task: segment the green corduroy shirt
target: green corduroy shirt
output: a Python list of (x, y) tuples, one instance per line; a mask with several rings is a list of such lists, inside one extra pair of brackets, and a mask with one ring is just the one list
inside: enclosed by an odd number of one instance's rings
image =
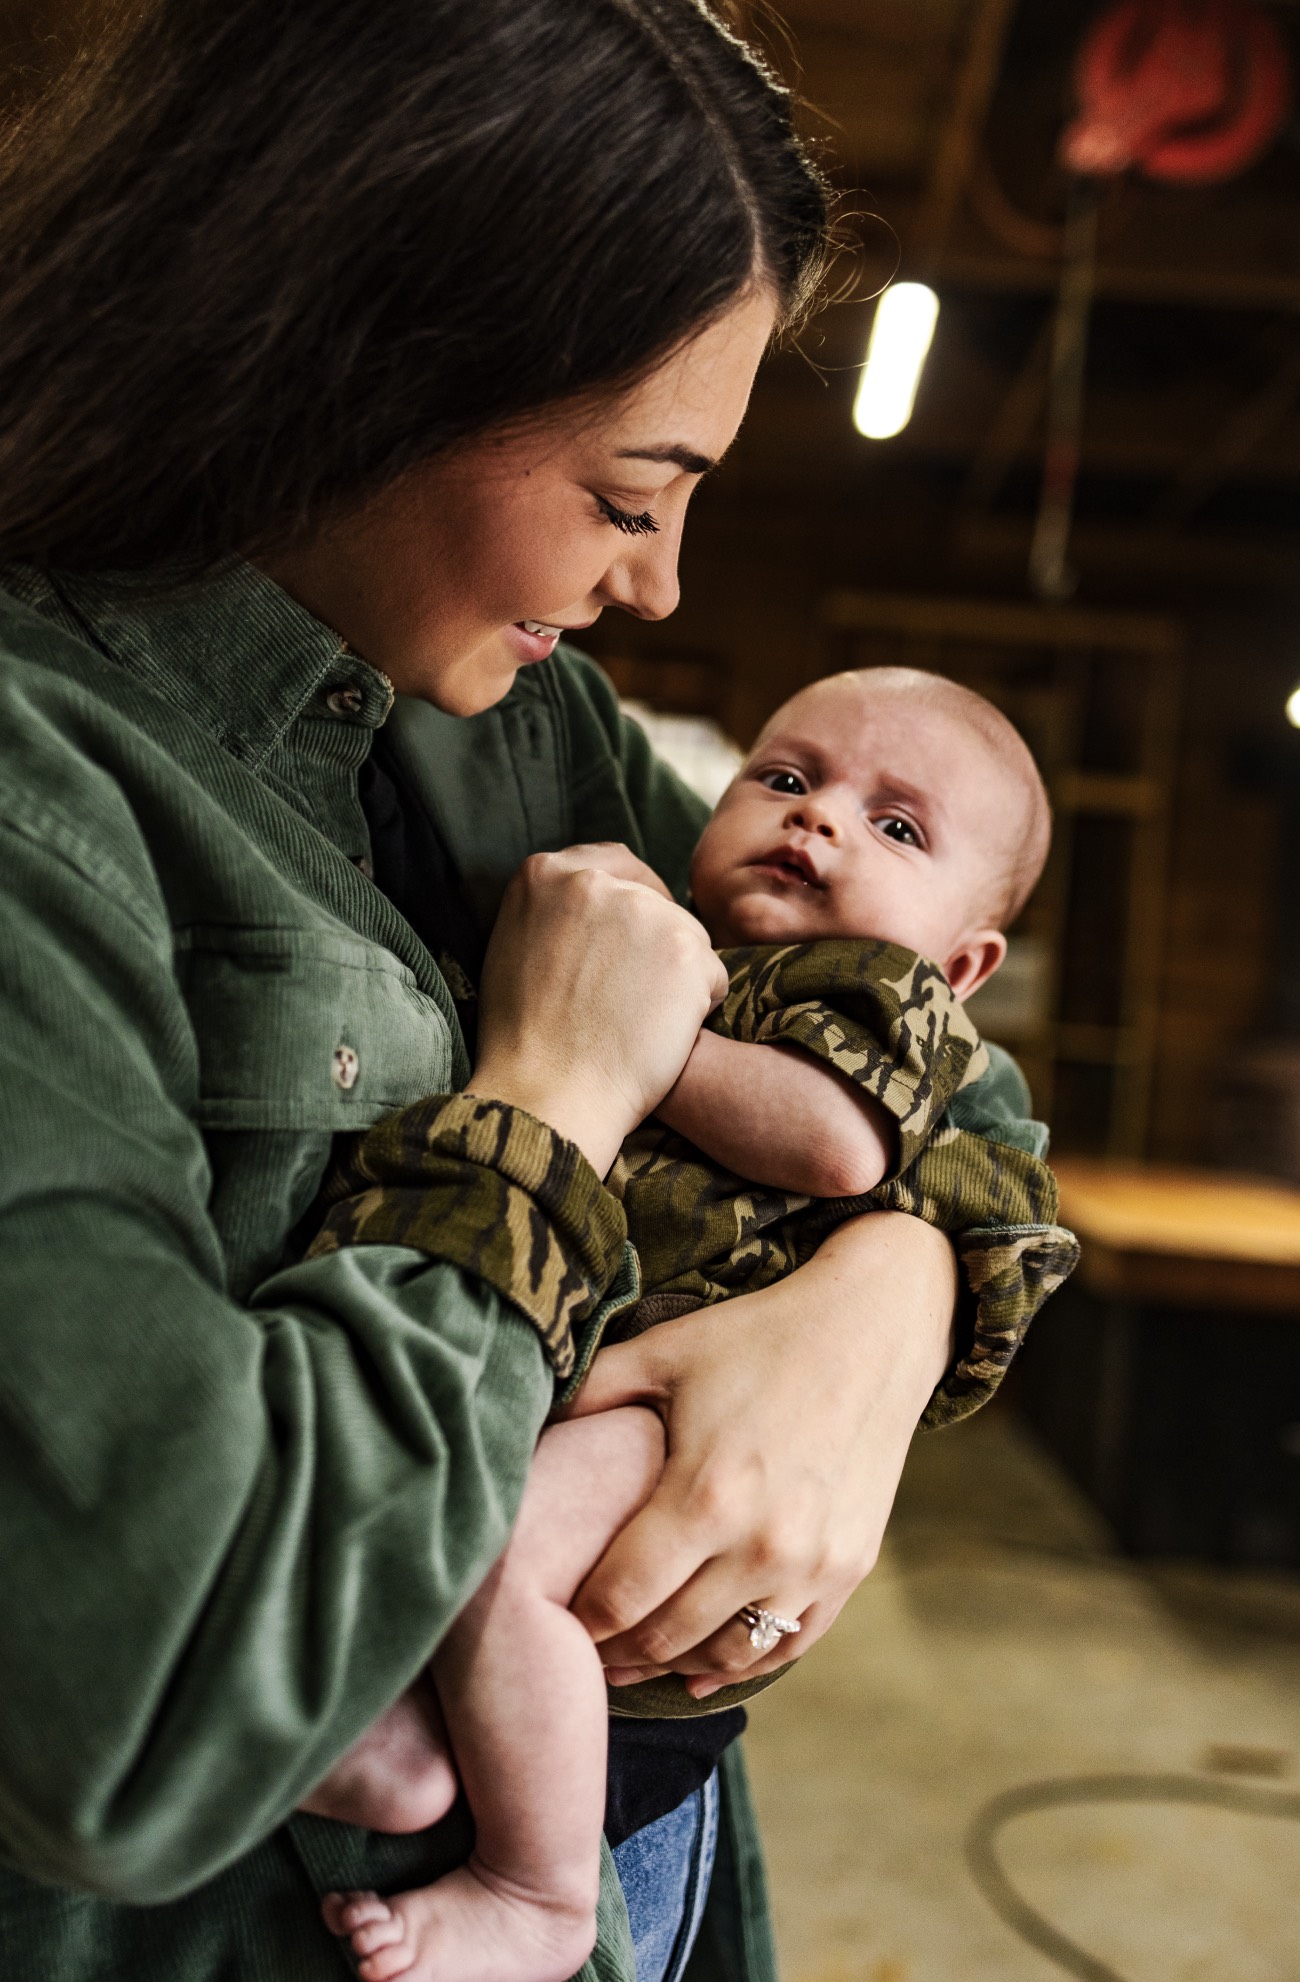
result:
[[(15, 569), (0, 574), (0, 1257), (0, 1557), (7, 1577), (0, 1638), (0, 1973), (46, 1982), (325, 1982), (350, 1966), (319, 1920), (319, 1894), (334, 1887), (421, 1884), (465, 1855), (463, 1822), (403, 1840), (291, 1814), (298, 1799), (410, 1680), (503, 1546), (560, 1365), (509, 1275), (449, 1238), (443, 1255), (406, 1245), (358, 1245), (302, 1259), (334, 1138), (463, 1087), (469, 1068), (453, 1004), (432, 956), (363, 872), (368, 843), (356, 775), (385, 720), (487, 927), (509, 875), (528, 852), (586, 839), (624, 839), (681, 892), (703, 809), (624, 720), (600, 672), (572, 652), (525, 672), (500, 708), (466, 721), (393, 697), (385, 681), (250, 566), (181, 596)], [(738, 1756), (730, 1756), (719, 1874), (693, 1976), (764, 1982), (774, 1973), (756, 1846)], [(597, 1259), (576, 1243), (602, 1193), (579, 1159), (547, 1231), (581, 1282), (570, 1329), (575, 1354), (636, 1285), (614, 1229)], [(606, 1852), (597, 1944), (583, 1982), (634, 1982), (626, 1915)], [(1024, 1113), (1023, 1087), (1001, 1062), (984, 1090), (990, 1122)]]

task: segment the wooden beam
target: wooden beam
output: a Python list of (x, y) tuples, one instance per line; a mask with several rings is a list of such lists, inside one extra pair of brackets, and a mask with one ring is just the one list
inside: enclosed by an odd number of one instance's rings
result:
[[(1101, 573), (1141, 580), (1173, 581), (1197, 589), (1216, 586), (1257, 587), (1293, 594), (1300, 590), (1300, 560), (1293, 539), (1280, 532), (1263, 541), (1257, 533), (1236, 537), (1220, 531), (1178, 535), (1164, 529), (1082, 523), (1077, 526), (1074, 539), (1078, 563), (1084, 574)], [(953, 535), (952, 558), (958, 567), (1002, 574), (1010, 567), (1021, 570), (1029, 549), (1030, 521), (982, 516), (969, 518)]]
[(824, 599), (819, 616), (824, 626), (839, 632), (896, 632), (920, 638), (956, 637), (1016, 646), (1049, 646), (1085, 649), (1102, 646), (1167, 657), (1182, 651), (1178, 623), (1162, 616), (1010, 602), (835, 590)]
[(1023, 362), (1001, 402), (986, 435), (971, 462), (960, 499), (960, 509), (986, 510), (996, 499), (1013, 464), (1028, 450), (1043, 408), (1049, 382), (1049, 360), (1053, 335), (1053, 318), (1046, 315)]
[(1230, 416), (1209, 446), (1193, 459), (1152, 507), (1151, 523), (1174, 528), (1187, 521), (1234, 471), (1243, 465), (1259, 444), (1291, 413), (1300, 394), (1300, 343), (1296, 345), (1267, 382)]
[(939, 140), (929, 185), (910, 238), (915, 271), (925, 273), (942, 256), (953, 222), (967, 186), (993, 94), (1017, 0), (972, 0), (971, 26), (949, 113)]
[[(1211, 309), (1300, 312), (1300, 279), (1291, 276), (1251, 271), (1216, 271), (1207, 267), (1154, 267), (1149, 264), (1122, 264), (1100, 263), (1095, 271), (1095, 293), (1098, 299)], [(935, 269), (936, 280), (953, 287), (1016, 295), (1047, 295), (1055, 292), (1058, 274), (1053, 264), (963, 251), (944, 255)]]

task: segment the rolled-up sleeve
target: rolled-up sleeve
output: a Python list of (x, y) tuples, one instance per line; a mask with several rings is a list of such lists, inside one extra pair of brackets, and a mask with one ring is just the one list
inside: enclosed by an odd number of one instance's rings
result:
[(627, 1236), (626, 1216), (576, 1146), (524, 1111), (470, 1094), (435, 1096), (396, 1112), (356, 1140), (326, 1186), (331, 1207), (308, 1256), (321, 1256), (351, 1245), (400, 1243), (459, 1264), (494, 1287), (536, 1326), (556, 1375), (569, 1377), (577, 1359), (576, 1335), (594, 1312), (621, 1263)]
[(728, 997), (709, 1021), (735, 1038), (802, 1047), (883, 1105), (898, 1124), (899, 1158), (895, 1172), (869, 1194), (812, 1207), (805, 1227), (810, 1246), (853, 1210), (898, 1210), (935, 1225), (951, 1237), (961, 1270), (957, 1352), (921, 1420), (928, 1428), (954, 1422), (987, 1401), (999, 1385), (1037, 1311), (1078, 1262), (1078, 1242), (1057, 1223), (1057, 1186), (1043, 1159), (1047, 1131), (1027, 1118), (1029, 1098), (1019, 1071), (1004, 1053), (985, 1047), (938, 968), (897, 945), (861, 938), (723, 952), (731, 979)]

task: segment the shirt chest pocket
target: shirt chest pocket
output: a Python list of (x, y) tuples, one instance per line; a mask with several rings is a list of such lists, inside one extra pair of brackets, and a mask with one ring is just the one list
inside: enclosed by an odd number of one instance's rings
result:
[(199, 1085), (194, 1118), (206, 1130), (344, 1131), (364, 1128), (407, 1103), (453, 1087), (453, 1045), (448, 1023), (435, 1001), (420, 990), (410, 972), (382, 947), (332, 931), (216, 927), (185, 930), (178, 939), (177, 970), (197, 1045)]

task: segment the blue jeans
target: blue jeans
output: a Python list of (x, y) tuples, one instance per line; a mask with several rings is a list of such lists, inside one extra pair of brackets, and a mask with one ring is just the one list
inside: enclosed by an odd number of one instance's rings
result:
[(718, 1830), (719, 1788), (716, 1770), (706, 1783), (676, 1809), (628, 1837), (613, 1853), (631, 1924), (638, 1982), (678, 1982), (699, 1931), (715, 1856)]

